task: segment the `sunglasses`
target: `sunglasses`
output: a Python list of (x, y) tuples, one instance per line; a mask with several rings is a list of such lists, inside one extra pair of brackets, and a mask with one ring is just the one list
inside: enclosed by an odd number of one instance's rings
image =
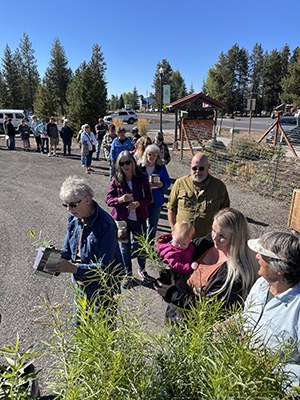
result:
[(82, 199), (77, 202), (72, 202), (68, 204), (69, 203), (62, 203), (62, 206), (66, 208), (76, 208), (78, 205), (79, 204), (81, 203)]
[(196, 170), (200, 171), (204, 171), (205, 169), (205, 167), (201, 166), (194, 166), (190, 168), (194, 171), (198, 171)]
[(131, 163), (132, 162), (128, 160), (123, 162), (121, 161), (120, 160), (119, 165), (122, 167), (126, 165), (129, 166)]

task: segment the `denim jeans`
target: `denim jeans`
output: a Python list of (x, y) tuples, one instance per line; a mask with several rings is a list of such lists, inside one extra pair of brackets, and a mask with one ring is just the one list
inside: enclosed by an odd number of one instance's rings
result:
[(161, 210), (162, 206), (156, 208), (154, 203), (151, 203), (148, 208), (149, 212), (149, 216), (147, 230), (148, 239), (149, 241), (154, 239), (156, 235), (158, 222), (159, 220)]
[(15, 150), (15, 136), (9, 136), (9, 150)]
[(146, 265), (146, 259), (145, 254), (142, 253), (140, 244), (136, 241), (135, 236), (146, 235), (146, 222), (142, 222), (129, 220), (127, 222), (127, 230), (129, 234), (129, 240), (127, 243), (121, 242), (120, 244), (120, 248), (127, 276), (132, 274), (132, 258), (136, 256), (140, 270), (144, 270)]
[(97, 146), (96, 155), (96, 159), (99, 159), (100, 155), (100, 152), (103, 139), (97, 139)]
[(91, 165), (92, 160), (92, 156), (93, 152), (91, 151), (89, 151), (89, 154), (85, 156), (83, 157), (85, 157), (84, 160), (84, 164), (86, 168), (90, 167)]
[(64, 141), (63, 144), (63, 153), (65, 156), (68, 150), (68, 155), (71, 155), (71, 139), (67, 140), (69, 141)]

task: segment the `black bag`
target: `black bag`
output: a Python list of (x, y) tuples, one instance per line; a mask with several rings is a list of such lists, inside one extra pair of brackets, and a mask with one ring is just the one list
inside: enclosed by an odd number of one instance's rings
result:
[(92, 145), (92, 152), (96, 152), (96, 146), (94, 145)]

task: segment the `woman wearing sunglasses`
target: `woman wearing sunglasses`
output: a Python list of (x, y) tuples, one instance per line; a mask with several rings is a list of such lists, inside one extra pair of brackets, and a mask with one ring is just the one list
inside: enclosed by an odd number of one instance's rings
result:
[[(105, 211), (93, 200), (94, 192), (92, 188), (82, 179), (75, 176), (71, 176), (64, 181), (61, 187), (60, 196), (63, 205), (69, 212), (67, 233), (59, 262), (46, 268), (52, 272), (66, 272), (72, 274), (72, 279), (76, 293), (84, 293), (87, 297), (89, 301), (96, 301), (96, 305), (100, 303), (108, 304), (114, 293), (118, 288), (118, 278), (122, 269), (122, 259), (117, 239), (117, 227), (112, 217)], [(99, 269), (107, 273), (99, 278)], [(106, 282), (102, 281), (104, 276)]]
[(141, 250), (141, 246), (137, 237), (146, 236), (146, 221), (148, 217), (148, 207), (152, 199), (151, 191), (149, 181), (147, 175), (143, 173), (138, 169), (134, 158), (128, 150), (121, 152), (117, 158), (115, 166), (115, 174), (110, 184), (106, 200), (107, 205), (112, 208), (111, 214), (116, 221), (126, 221), (127, 225), (128, 240), (120, 242), (120, 246), (126, 272), (127, 278), (124, 283), (125, 288), (132, 283), (132, 256), (137, 258), (139, 269), (139, 274), (143, 280), (149, 279), (149, 275), (145, 272), (146, 259)]

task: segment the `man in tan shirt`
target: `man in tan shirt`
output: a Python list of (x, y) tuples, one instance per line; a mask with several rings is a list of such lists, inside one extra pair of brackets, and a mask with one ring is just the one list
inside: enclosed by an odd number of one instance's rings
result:
[(230, 203), (228, 193), (225, 184), (220, 180), (214, 177), (209, 174), (209, 164), (207, 156), (200, 152), (192, 157), (191, 166), (191, 173), (176, 180), (172, 188), (168, 203), (168, 219), (171, 229), (176, 222), (184, 220), (193, 224), (196, 230), (195, 237), (201, 237), (206, 235), (211, 231), (211, 227), (214, 215), (222, 208), (229, 207)]

